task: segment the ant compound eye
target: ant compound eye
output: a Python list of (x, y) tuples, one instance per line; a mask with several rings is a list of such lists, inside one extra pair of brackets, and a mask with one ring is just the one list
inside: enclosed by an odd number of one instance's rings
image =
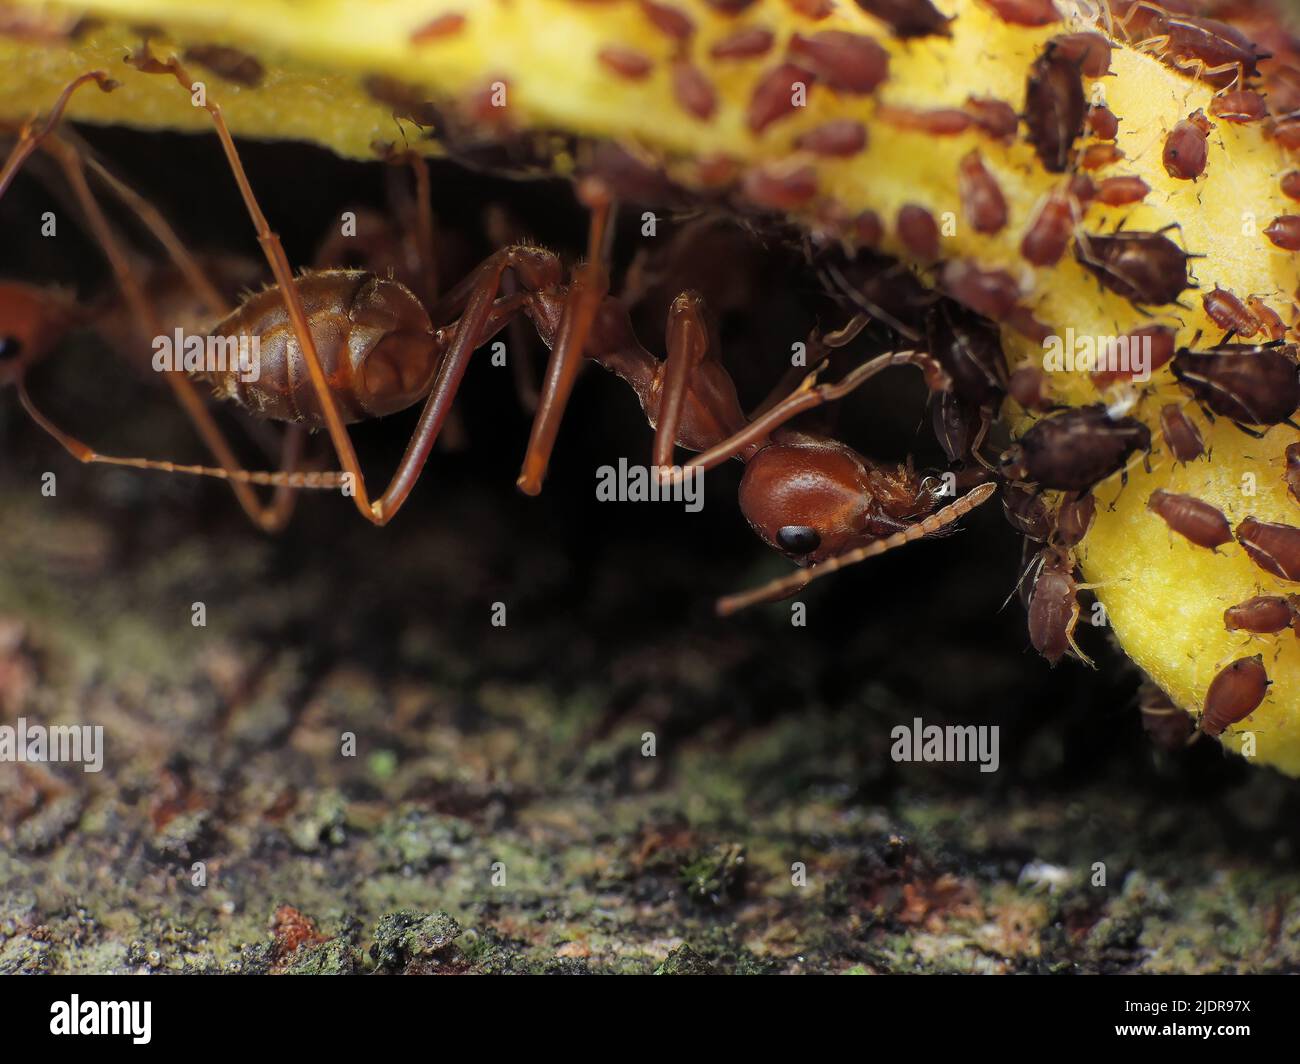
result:
[(813, 528), (806, 526), (788, 525), (780, 528), (777, 533), (776, 540), (783, 550), (793, 555), (806, 555), (815, 551), (821, 546), (821, 537)]
[(6, 336), (0, 335), (0, 362), (14, 360), (21, 354), (23, 345), (16, 337)]

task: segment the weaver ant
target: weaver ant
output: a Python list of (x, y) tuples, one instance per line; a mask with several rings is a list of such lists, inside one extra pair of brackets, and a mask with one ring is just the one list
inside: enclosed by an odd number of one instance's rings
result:
[[(161, 62), (143, 48), (127, 60), (138, 72), (171, 76), (208, 112), (276, 283), (243, 301), (213, 329), (215, 335), (256, 337), (268, 353), (267, 369), (254, 383), (236, 380), (232, 370), (208, 375), (220, 397), (236, 400), (250, 413), (291, 423), (281, 470), (257, 473), (240, 467), (187, 377), (167, 375), (220, 464), (220, 469), (103, 455), (64, 432), (34, 407), (23, 383), (26, 360), (7, 375), (31, 417), (78, 460), (217, 476), (229, 480), (259, 528), (278, 529), (287, 516), (288, 489), (342, 485), (366, 520), (384, 526), (405, 503), (447, 419), (472, 354), (522, 313), (552, 351), (517, 486), (530, 495), (540, 491), (567, 401), (584, 360), (590, 358), (631, 385), (655, 431), (654, 460), (662, 475), (676, 445), (702, 453), (685, 465), (705, 470), (736, 456), (747, 464), (739, 502), (750, 524), (765, 542), (810, 568), (718, 604), (721, 613), (788, 594), (819, 576), (943, 529), (991, 496), (996, 486), (987, 483), (937, 512), (938, 491), (908, 466), (877, 464), (832, 438), (782, 429), (792, 417), (844, 395), (887, 367), (910, 364), (923, 368), (932, 390), (944, 390), (950, 379), (935, 359), (914, 350), (882, 355), (859, 367), (835, 385), (815, 385), (813, 377), (750, 421), (743, 413), (730, 377), (710, 347), (701, 298), (688, 291), (676, 297), (669, 312), (665, 361), (658, 360), (635, 340), (625, 305), (611, 294), (606, 262), (614, 203), (610, 188), (598, 178), (578, 182), (578, 193), (591, 214), (587, 258), (568, 275), (556, 253), (519, 243), (495, 252), (429, 307), (401, 281), (352, 270), (309, 270), (295, 278), (280, 242), (260, 209), (219, 106), (203, 95), (175, 57)], [(413, 406), (423, 398), (423, 409), (396, 472), (383, 492), (372, 500), (346, 425)], [(150, 333), (163, 334), (159, 317), (117, 248), (88, 189), (77, 191), (132, 310)], [(109, 80), (94, 71), (70, 83), (40, 130), (25, 127), (0, 176), (0, 194), (35, 147), (60, 144), (52, 135), (70, 95), (83, 84)], [(295, 471), (304, 429), (325, 429), (343, 468), (338, 473), (314, 474)], [(278, 493), (270, 508), (252, 496), (251, 484), (273, 485)], [(80, 169), (74, 152), (65, 152), (70, 179)], [(0, 312), (7, 316), (17, 300), (2, 298)], [(508, 274), (515, 289), (502, 288)]]

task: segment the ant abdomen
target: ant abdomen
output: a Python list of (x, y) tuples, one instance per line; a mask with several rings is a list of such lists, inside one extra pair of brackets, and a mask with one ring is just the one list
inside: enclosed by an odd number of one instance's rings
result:
[[(426, 396), (439, 366), (443, 350), (424, 307), (405, 285), (361, 271), (336, 270), (304, 273), (295, 282), (326, 379), (345, 422), (354, 422), (398, 412)], [(212, 382), (219, 397), (233, 399), (257, 416), (322, 428), (326, 423), (279, 287), (272, 286), (247, 298), (240, 307), (213, 328), (211, 335), (247, 339), (242, 362), (232, 354), (221, 368), (206, 370), (198, 375)]]

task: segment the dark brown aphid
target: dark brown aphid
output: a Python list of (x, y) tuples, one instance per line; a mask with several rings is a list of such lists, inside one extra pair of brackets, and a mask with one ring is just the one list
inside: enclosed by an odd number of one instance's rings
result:
[(934, 35), (949, 36), (948, 24), (952, 20), (940, 12), (927, 0), (856, 0), (857, 6), (889, 25), (894, 35), (902, 39)]
[(1283, 175), (1280, 181), (1281, 192), (1289, 198), (1296, 200), (1300, 200), (1300, 171), (1292, 170)]
[(1300, 149), (1300, 114), (1290, 113), (1276, 120), (1271, 130), (1272, 139), (1281, 147), (1288, 152), (1294, 152)]
[(960, 303), (979, 314), (996, 321), (1001, 321), (1008, 315), (1018, 300), (1020, 293), (1016, 279), (1008, 271), (997, 269), (983, 269), (964, 259), (952, 259), (945, 263), (940, 276), (940, 287)]
[(883, 103), (877, 107), (876, 116), (878, 120), (899, 129), (926, 133), (936, 136), (955, 136), (969, 129), (976, 119), (965, 110), (953, 108), (926, 109), (916, 109)]
[(1241, 522), (1236, 529), (1236, 538), (1256, 565), (1267, 572), (1290, 581), (1300, 581), (1300, 528), (1282, 523), (1260, 521), (1252, 517)]
[(1287, 327), (1281, 316), (1257, 296), (1248, 296), (1246, 303), (1250, 311), (1260, 323), (1261, 328), (1265, 336), (1271, 341), (1281, 340), (1286, 336)]
[(1167, 446), (1177, 462), (1186, 464), (1196, 460), (1205, 453), (1204, 441), (1196, 425), (1177, 404), (1166, 404), (1160, 411), (1160, 420), (1162, 436)]
[(1084, 75), (1091, 78), (1102, 78), (1110, 73), (1111, 52), (1115, 45), (1106, 37), (1100, 33), (1088, 31), (1066, 34), (1052, 38), (1049, 43), (1068, 59), (1078, 65)]
[(699, 67), (684, 59), (674, 60), (671, 70), (674, 95), (680, 106), (689, 114), (703, 121), (710, 119), (717, 110), (717, 96), (712, 84)]
[(1046, 26), (1062, 19), (1052, 0), (983, 0), (1004, 21), (1011, 24), (1032, 27)]
[(1051, 266), (1058, 262), (1067, 248), (1079, 216), (1080, 210), (1078, 202), (1067, 187), (1063, 186), (1050, 192), (1022, 238), (1020, 249), (1022, 257), (1035, 266)]
[(1300, 442), (1288, 444), (1285, 452), (1286, 468), (1284, 476), (1289, 492), (1296, 501), (1300, 503)]
[(1158, 489), (1149, 498), (1147, 508), (1163, 519), (1170, 529), (1196, 545), (1212, 550), (1221, 545), (1232, 542), (1233, 536), (1231, 527), (1225, 515), (1209, 503), (1190, 495), (1173, 493)]
[(1085, 170), (1097, 170), (1116, 163), (1125, 157), (1124, 152), (1111, 142), (1102, 142), (1086, 146), (1080, 155), (1078, 162), (1079, 167)]
[(1170, 362), (1174, 356), (1176, 329), (1162, 325), (1149, 325), (1129, 332), (1108, 348), (1107, 354), (1116, 356), (1107, 360), (1107, 365), (1115, 367), (1099, 370), (1092, 374), (1093, 383), (1101, 390), (1121, 380), (1132, 380), (1138, 370), (1122, 368), (1122, 354), (1127, 350), (1130, 354), (1129, 365), (1133, 365), (1132, 351), (1142, 350), (1146, 368), (1152, 373)]
[(678, 8), (651, 0), (640, 0), (641, 9), (649, 21), (661, 32), (676, 41), (688, 41), (695, 33), (695, 24), (691, 17)]
[(884, 235), (884, 224), (877, 212), (868, 208), (862, 212), (854, 219), (853, 226), (854, 237), (860, 245), (873, 248), (879, 245)]
[(1261, 324), (1254, 314), (1234, 294), (1216, 285), (1214, 289), (1202, 296), (1203, 307), (1208, 317), (1223, 329), (1235, 333), (1244, 338), (1253, 337), (1261, 331)]
[(716, 60), (749, 59), (764, 56), (774, 45), (774, 33), (763, 27), (754, 26), (739, 29), (714, 43), (710, 49), (710, 56)]
[(1019, 117), (1014, 108), (1006, 101), (990, 97), (981, 97), (969, 96), (963, 108), (984, 133), (997, 140), (1009, 141), (1015, 138), (1019, 123)]
[(1244, 425), (1265, 426), (1286, 422), (1300, 405), (1300, 379), (1297, 375), (1294, 344), (1253, 345), (1223, 344), (1205, 351), (1178, 350), (1171, 366), (1175, 376), (1191, 394), (1212, 412)]
[(1030, 141), (1046, 169), (1055, 173), (1063, 173), (1072, 161), (1074, 143), (1083, 133), (1087, 108), (1080, 71), (1077, 65), (1049, 43), (1046, 49), (1033, 63), (1028, 77), (1024, 113)]
[(1003, 492), (1003, 509), (1008, 523), (1019, 532), (1037, 542), (1045, 542), (1053, 530), (1053, 522), (1040, 493), (1019, 485), (1007, 484)]
[(954, 390), (950, 388), (936, 395), (932, 407), (932, 426), (937, 440), (951, 463), (965, 463), (970, 457), (981, 421), (979, 408), (958, 397)]
[(738, 15), (750, 8), (757, 0), (704, 0), (709, 6), (723, 15), (732, 16)]
[(1224, 615), (1225, 629), (1230, 632), (1245, 631), (1254, 634), (1275, 634), (1291, 627), (1295, 616), (1294, 608), (1288, 597), (1259, 595), (1246, 600), (1225, 610)]
[(1102, 403), (1071, 409), (1057, 415), (1040, 420), (1003, 454), (1000, 462), (1003, 474), (1013, 480), (1034, 483), (1043, 489), (1085, 492), (1125, 467), (1130, 456), (1139, 451), (1150, 451), (1150, 430), (1140, 421), (1132, 417), (1111, 418)]
[(1250, 715), (1262, 702), (1267, 692), (1269, 680), (1260, 654), (1252, 657), (1238, 659), (1225, 667), (1217, 674), (1207, 690), (1202, 715), (1199, 722), (1200, 730), (1211, 736), (1218, 736), (1228, 727)]
[(946, 302), (926, 318), (927, 347), (951, 377), (956, 397), (975, 407), (996, 409), (1005, 393), (1007, 382), (1006, 364), (998, 328), (986, 320)]
[(1103, 105), (1095, 105), (1089, 109), (1086, 119), (1087, 129), (1095, 136), (1103, 140), (1115, 140), (1118, 134), (1118, 119), (1110, 109)]
[(1217, 20), (1179, 13), (1164, 12), (1155, 14), (1149, 24), (1154, 38), (1163, 44), (1163, 57), (1179, 68), (1196, 69), (1212, 83), (1229, 82), (1239, 76), (1244, 81), (1258, 76), (1258, 59), (1267, 57), (1267, 53), (1260, 51), (1241, 30)]
[(634, 49), (619, 45), (611, 45), (601, 48), (597, 55), (598, 61), (615, 75), (630, 80), (642, 80), (649, 76), (653, 68), (653, 62), (648, 56)]
[(1011, 374), (1008, 387), (1009, 394), (1023, 409), (1041, 412), (1050, 409), (1053, 404), (1047, 381), (1047, 375), (1042, 368), (1032, 365), (1026, 365), (1018, 368)]
[(760, 133), (777, 121), (794, 113), (798, 107), (796, 100), (800, 94), (806, 93), (816, 79), (815, 75), (805, 67), (783, 62), (761, 78), (755, 87), (747, 111), (747, 123), (752, 132)]
[(860, 94), (871, 94), (889, 75), (889, 54), (874, 38), (839, 30), (826, 30), (807, 36), (795, 34), (789, 42), (788, 53), (792, 59), (812, 69), (824, 83), (841, 92)]
[(900, 208), (896, 221), (896, 232), (901, 242), (912, 255), (924, 260), (932, 260), (938, 258), (940, 250), (940, 230), (931, 212), (922, 206), (914, 204), (907, 204)]
[(1213, 127), (1200, 109), (1186, 119), (1180, 120), (1166, 138), (1162, 155), (1162, 161), (1167, 173), (1175, 179), (1194, 180), (1204, 173), (1208, 157), (1208, 134)]
[(1210, 102), (1210, 113), (1215, 117), (1232, 123), (1245, 124), (1261, 120), (1269, 114), (1267, 104), (1263, 95), (1253, 90), (1245, 89), (1236, 89), (1216, 95)]
[(1065, 496), (1058, 509), (1056, 518), (1055, 541), (1061, 547), (1072, 548), (1078, 545), (1087, 535), (1096, 514), (1096, 499), (1091, 493), (1073, 494)]
[(1283, 215), (1275, 218), (1264, 230), (1264, 234), (1275, 246), (1288, 251), (1300, 251), (1300, 216), (1294, 215)]
[(1100, 180), (1096, 186), (1096, 200), (1108, 206), (1121, 206), (1143, 201), (1150, 190), (1149, 185), (1140, 177), (1133, 175), (1118, 175)]
[(261, 84), (265, 76), (265, 69), (260, 61), (250, 54), (231, 47), (219, 45), (194, 45), (186, 49), (184, 57), (207, 69), (220, 77), (240, 85), (252, 88)]
[(1164, 750), (1172, 752), (1185, 748), (1194, 730), (1193, 721), (1189, 714), (1177, 706), (1155, 684), (1145, 681), (1139, 690), (1139, 705), (1143, 730), (1154, 745)]
[(825, 123), (799, 136), (795, 143), (797, 148), (819, 155), (834, 157), (849, 157), (863, 151), (867, 143), (867, 131), (862, 123), (852, 119), (837, 119)]
[(1097, 277), (1102, 285), (1139, 306), (1157, 306), (1175, 303), (1183, 290), (1189, 287), (1186, 252), (1160, 232), (1119, 231), (1109, 235), (1082, 233), (1075, 246), (1076, 259)]
[(1073, 577), (1074, 563), (1068, 552), (1048, 547), (1041, 552), (1038, 571), (1034, 579), (1028, 602), (1028, 631), (1031, 643), (1042, 656), (1054, 665), (1074, 646), (1073, 635), (1080, 612), (1077, 596), (1077, 585)]

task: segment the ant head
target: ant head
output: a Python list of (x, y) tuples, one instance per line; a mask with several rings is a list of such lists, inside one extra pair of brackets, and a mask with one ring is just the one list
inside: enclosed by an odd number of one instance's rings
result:
[(347, 340), (361, 404), (369, 416), (382, 416), (403, 410), (423, 398), (428, 392), (441, 360), (442, 350), (435, 342), (427, 311), (413, 293), (398, 281), (373, 277), (358, 291), (349, 311), (351, 326)]
[(75, 301), (68, 295), (56, 289), (46, 289), (16, 282), (4, 281), (0, 283), (0, 385), (11, 383), (19, 378), (57, 342), (61, 336), (76, 324), (80, 317)]
[(883, 474), (848, 446), (830, 439), (797, 433), (778, 433), (771, 444), (758, 451), (747, 463), (739, 490), (739, 503), (753, 530), (769, 545), (800, 565), (813, 565), (903, 527), (904, 515), (927, 508), (919, 497), (925, 493), (909, 470), (893, 476)]

